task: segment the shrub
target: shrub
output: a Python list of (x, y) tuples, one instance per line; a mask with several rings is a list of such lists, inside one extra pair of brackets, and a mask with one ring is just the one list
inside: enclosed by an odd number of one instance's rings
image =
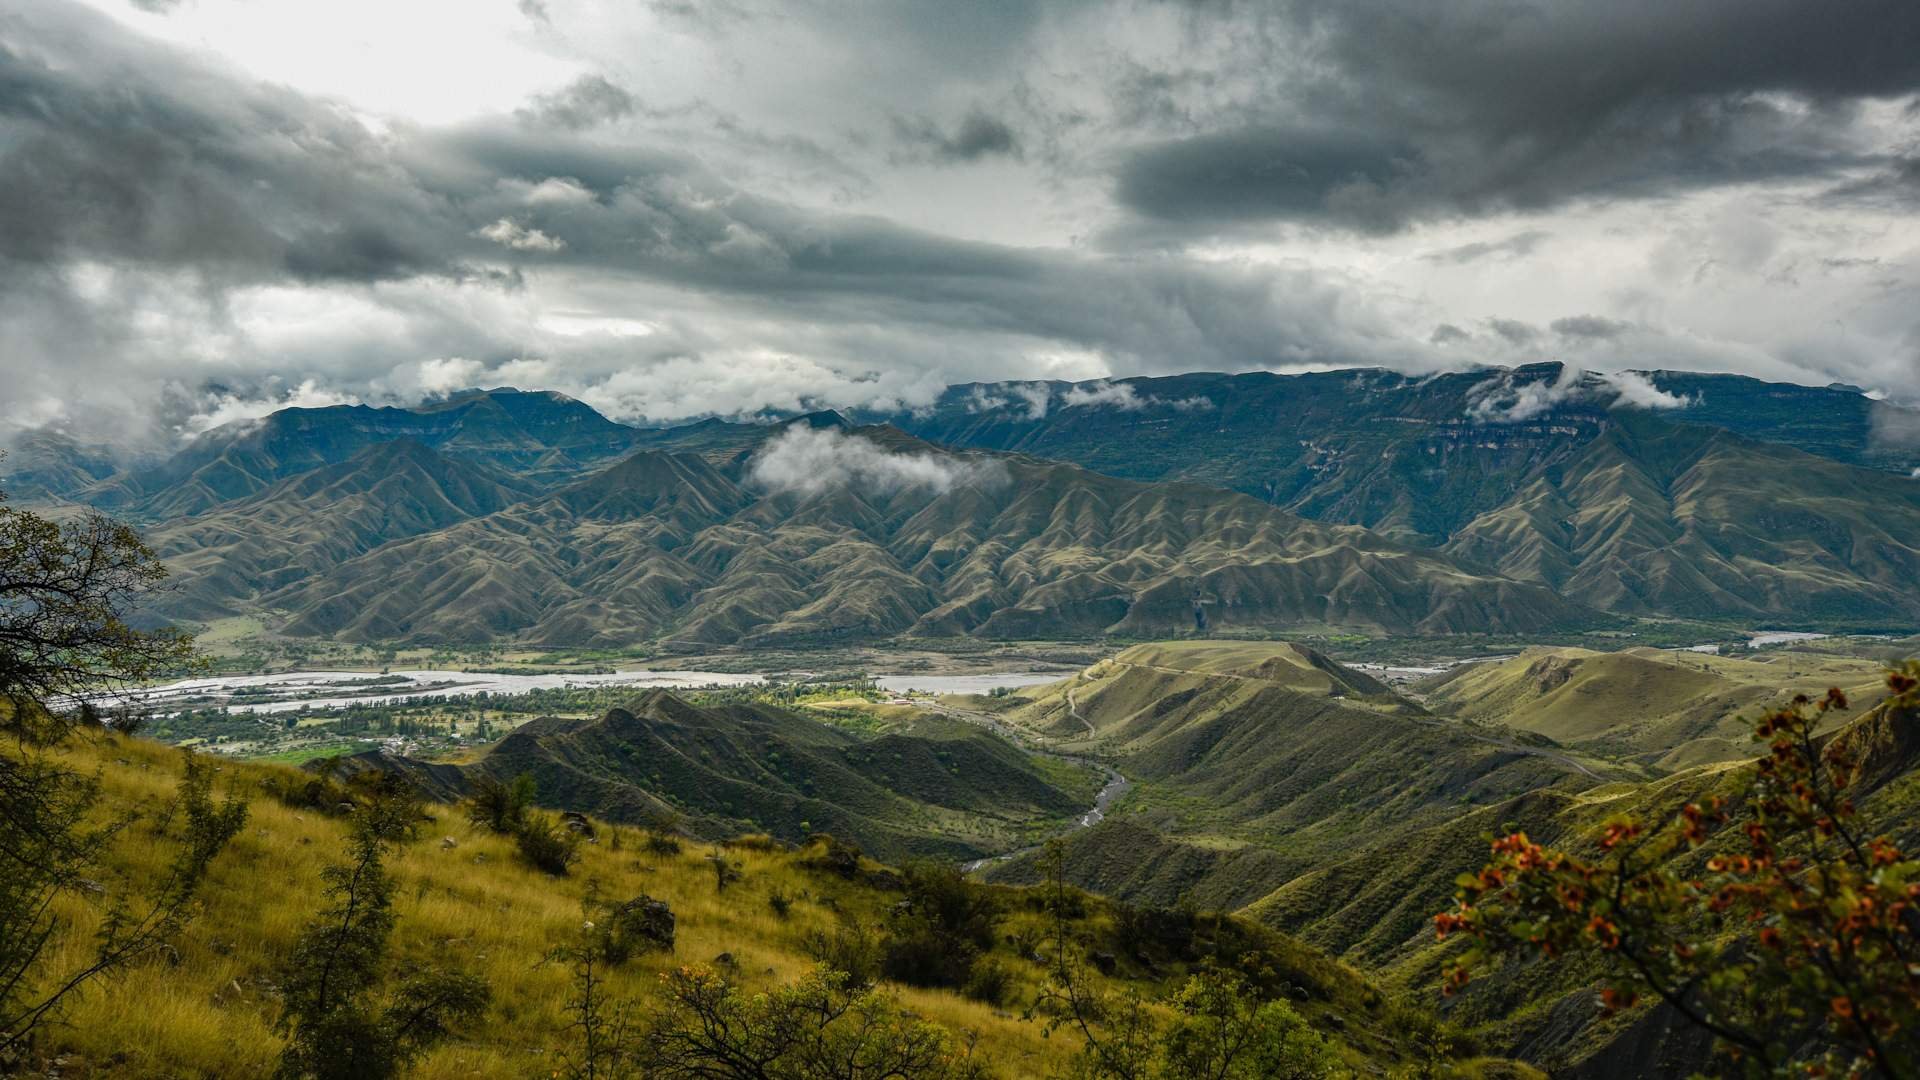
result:
[(1462, 875), (1455, 909), (1435, 916), (1439, 937), (1460, 933), (1469, 945), (1446, 985), (1450, 993), (1465, 985), (1473, 968), (1502, 958), (1542, 956), (1549, 964), (1598, 960), (1604, 967), (1601, 1007), (1608, 1014), (1631, 1007), (1640, 996), (1657, 998), (1690, 1023), (1711, 1033), (1732, 1067), (1758, 1074), (1913, 1075), (1920, 1067), (1920, 978), (1914, 976), (1920, 929), (1911, 904), (1920, 893), (1920, 862), (1861, 820), (1853, 799), (1871, 789), (1875, 744), (1903, 739), (1920, 717), (1920, 663), (1888, 674), (1891, 696), (1873, 715), (1827, 739), (1821, 732), (1850, 704), (1838, 688), (1816, 702), (1802, 696), (1756, 720), (1754, 736), (1766, 753), (1738, 777), (1735, 794), (1686, 804), (1665, 820), (1616, 817), (1578, 851), (1555, 850), (1515, 831), (1492, 842), (1492, 860), (1476, 874)]
[(884, 949), (882, 971), (890, 978), (916, 986), (960, 987), (971, 977), (976, 958), (991, 948), (994, 938), (993, 921), (998, 909), (986, 889), (968, 880), (955, 866), (916, 860), (902, 868), (901, 878), (906, 897), (889, 917), (889, 937)]
[(878, 936), (863, 928), (852, 924), (844, 914), (832, 931), (812, 930), (802, 939), (802, 947), (808, 956), (825, 969), (842, 973), (847, 976), (848, 985), (857, 989), (877, 983), (881, 973), (882, 948)]
[(468, 820), (477, 826), (485, 827), (498, 834), (514, 833), (521, 828), (534, 798), (535, 788), (532, 778), (526, 774), (520, 774), (510, 785), (486, 775), (476, 781), (473, 795), (467, 801)]
[(724, 892), (728, 886), (742, 880), (743, 874), (739, 865), (729, 860), (722, 853), (716, 852), (707, 856), (707, 860), (713, 868), (717, 892)]
[(816, 833), (809, 839), (803, 860), (806, 865), (831, 872), (843, 878), (851, 879), (859, 873), (860, 868), (861, 850), (855, 845), (825, 833)]
[(528, 864), (553, 876), (565, 876), (573, 862), (577, 860), (577, 835), (546, 815), (529, 814), (514, 835), (518, 851)]
[(944, 1029), (906, 1014), (892, 996), (873, 989), (855, 989), (843, 973), (820, 970), (766, 993), (746, 995), (710, 970), (689, 966), (662, 975), (666, 1006), (644, 1040), (644, 1074), (659, 1080), (730, 1077), (779, 1077), (785, 1080), (834, 1080), (845, 1077), (911, 1077), (915, 1080), (976, 1080), (984, 1075)]
[(416, 808), (400, 797), (374, 801), (356, 810), (349, 861), (323, 869), (328, 904), (300, 935), (281, 975), (283, 1011), (277, 1027), (290, 1036), (276, 1073), (282, 1078), (366, 1078), (376, 1080), (395, 1075), (420, 1051), (449, 1035), (451, 1024), (479, 1016), (490, 997), (485, 983), (469, 975), (428, 970), (407, 977), (378, 1008), (370, 1001), (383, 973), (387, 947), (395, 919), (392, 909), (393, 881), (383, 865), (388, 849), (409, 834)]
[(675, 836), (659, 833), (649, 833), (646, 845), (647, 850), (653, 854), (663, 856), (676, 856), (682, 852), (682, 844)]
[(1004, 964), (988, 956), (975, 961), (962, 990), (963, 994), (971, 999), (995, 1006), (999, 1006), (1005, 1003), (1014, 984), (1014, 973)]

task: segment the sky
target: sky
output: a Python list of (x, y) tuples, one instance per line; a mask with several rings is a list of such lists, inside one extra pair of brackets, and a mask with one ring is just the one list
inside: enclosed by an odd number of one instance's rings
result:
[(475, 385), (563, 390), (622, 420), (656, 423), (769, 409), (927, 404), (946, 383), (1371, 366), (1418, 372), (1560, 359), (1598, 371), (1683, 367), (1813, 384), (1843, 381), (1899, 400), (1920, 401), (1920, 11), (1912, 0), (1609, 0), (1189, 0), (1178, 2), (867, 0), (0, 0), (0, 437), (38, 427), (155, 448), (289, 404), (411, 403)]

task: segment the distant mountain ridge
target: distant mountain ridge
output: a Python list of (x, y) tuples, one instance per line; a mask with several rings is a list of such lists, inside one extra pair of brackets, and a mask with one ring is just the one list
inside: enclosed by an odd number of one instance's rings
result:
[(288, 612), (288, 632), (362, 640), (409, 639), (456, 642), (508, 639), (547, 645), (608, 644), (660, 638), (704, 644), (790, 644), (904, 635), (1021, 638), (1115, 634), (1155, 636), (1191, 629), (1200, 618), (1222, 627), (1342, 627), (1380, 633), (1447, 633), (1494, 626), (1517, 632), (1593, 622), (1598, 617), (1539, 587), (1512, 583), (1357, 529), (1310, 523), (1244, 496), (1194, 484), (1136, 484), (1050, 461), (949, 452), (884, 428), (847, 433), (857, 452), (958, 465), (989, 461), (1006, 471), (1004, 483), (890, 490), (837, 483), (812, 492), (770, 491), (750, 481), (745, 454), (723, 469), (694, 454), (647, 450), (556, 492), (369, 551), (262, 598), (262, 606)]
[[(162, 465), (131, 468), (67, 437), (41, 432), (7, 465), (15, 497), (89, 503), (147, 522), (186, 586), (166, 611), (191, 620), (259, 610), (299, 634), (570, 643), (651, 640), (798, 642), (900, 634), (1015, 636), (1157, 635), (1197, 628), (1434, 633), (1591, 625), (1591, 609), (1619, 616), (1823, 620), (1886, 628), (1920, 624), (1920, 481), (1903, 475), (1906, 432), (1920, 439), (1920, 417), (1845, 388), (1790, 387), (1737, 377), (1664, 373), (1602, 378), (1550, 364), (1412, 378), (1373, 368), (1291, 376), (1205, 374), (1108, 382), (972, 384), (950, 388), (936, 405), (858, 429), (886, 451), (961, 463), (998, 450), (1025, 492), (1049, 492), (1054, 503), (946, 493), (937, 499), (860, 490), (785, 502), (746, 482), (753, 454), (787, 426), (847, 427), (854, 421), (827, 411), (772, 424), (708, 420), (667, 430), (628, 428), (563, 395), (503, 389), (465, 392), (414, 410), (357, 406), (288, 410), (211, 432)], [(1282, 516), (1231, 501), (1233, 489)], [(420, 449), (381, 457), (376, 448), (404, 443)]]
[(198, 514), (221, 504), (260, 493), (279, 480), (324, 466), (342, 463), (373, 446), (399, 439), (412, 439), (447, 456), (509, 472), (537, 485), (562, 480), (615, 459), (635, 445), (636, 431), (561, 393), (504, 389), (468, 391), (414, 408), (351, 405), (282, 409), (260, 419), (231, 424), (209, 431), (159, 466), (119, 473), (65, 493), (66, 497), (132, 516), (161, 519)]

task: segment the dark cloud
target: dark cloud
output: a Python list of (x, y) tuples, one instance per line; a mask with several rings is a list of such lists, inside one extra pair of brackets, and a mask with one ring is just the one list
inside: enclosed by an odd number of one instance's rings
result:
[[(31, 45), (17, 32), (0, 40), (0, 229), (8, 238), (0, 271), (34, 288), (16, 290), (0, 315), (13, 343), (34, 342), (0, 359), (7, 375), (51, 386), (90, 364), (130, 365), (168, 343), (137, 344), (134, 315), (152, 299), (213, 334), (241, 339), (226, 310), (233, 289), (289, 283), (389, 289), (425, 278), (478, 290), (514, 288), (523, 265), (620, 288), (645, 283), (726, 304), (731, 321), (757, 325), (786, 348), (810, 333), (829, 355), (946, 356), (992, 349), (1014, 357), (1042, 342), (1098, 352), (1143, 370), (1198, 367), (1226, 369), (1331, 358), (1376, 360), (1404, 348), (1362, 303), (1309, 273), (1164, 258), (1138, 259), (960, 241), (861, 215), (834, 215), (751, 194), (676, 152), (594, 141), (569, 129), (505, 122), (375, 136), (345, 112), (285, 91), (190, 66), (172, 52), (125, 38), (91, 15), (40, 22)], [(375, 343), (331, 329), (316, 374), (336, 386), (430, 356), (506, 359), (519, 355), (512, 333), (471, 323), (473, 302), (432, 308), (411, 299), (404, 326)], [(113, 289), (154, 289), (185, 272), (184, 294), (112, 295), (74, 285), (73, 266), (108, 266)], [(660, 333), (646, 344), (664, 358), (705, 347), (697, 334)], [(61, 339), (55, 319), (89, 325), (97, 343)], [(986, 153), (998, 137), (976, 133), (955, 144)], [(300, 386), (297, 361), (280, 355), (273, 369)], [(229, 387), (245, 385), (246, 373), (208, 369)], [(205, 402), (208, 393), (190, 388), (180, 399)]]
[(601, 75), (590, 74), (582, 76), (561, 90), (538, 96), (529, 108), (521, 110), (520, 115), (527, 122), (578, 131), (632, 116), (637, 110), (637, 102), (630, 93)]
[(1121, 203), (1149, 217), (1176, 222), (1228, 222), (1298, 217), (1320, 217), (1332, 214), (1369, 227), (1393, 227), (1398, 215), (1382, 201), (1387, 191), (1418, 171), (1414, 149), (1352, 130), (1263, 128), (1194, 136), (1147, 147), (1130, 154), (1118, 173), (1115, 194)]
[(1535, 342), (1540, 336), (1540, 331), (1530, 324), (1521, 321), (1501, 318), (1494, 318), (1487, 321), (1487, 327), (1508, 343), (1517, 346), (1524, 346)]
[(1488, 259), (1508, 259), (1532, 254), (1551, 234), (1544, 230), (1528, 230), (1497, 241), (1475, 242), (1428, 253), (1421, 257), (1427, 261), (1461, 265)]
[(893, 121), (893, 135), (903, 152), (895, 156), (903, 160), (928, 159), (947, 162), (968, 163), (995, 156), (1017, 158), (1022, 154), (1019, 137), (1008, 123), (976, 107), (969, 111), (950, 132), (926, 117), (909, 118), (895, 117)]
[(1121, 158), (1115, 191), (1123, 205), (1150, 221), (1227, 225), (1286, 219), (1383, 232), (1420, 220), (1554, 206), (1583, 197), (1639, 197), (1773, 177), (1832, 175), (1876, 160), (1860, 128), (1865, 101), (1920, 91), (1920, 6), (1903, 0), (1871, 0), (1845, 5), (1809, 5), (1791, 0), (1634, 0), (1598, 5), (1565, 0), (1486, 0), (1440, 5), (1414, 0), (1299, 2), (1266, 8), (1224, 4), (1197, 8), (1205, 16), (1247, 21), (1263, 11), (1272, 40), (1310, 43), (1309, 58), (1263, 95), (1241, 103), (1210, 130), (1138, 147)]
[(1622, 321), (1590, 315), (1579, 315), (1555, 319), (1548, 326), (1557, 335), (1569, 338), (1606, 340), (1616, 338), (1632, 329), (1632, 324)]

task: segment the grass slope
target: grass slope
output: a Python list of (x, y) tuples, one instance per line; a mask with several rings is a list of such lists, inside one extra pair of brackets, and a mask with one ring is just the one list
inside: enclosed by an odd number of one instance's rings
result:
[(1748, 655), (1716, 655), (1648, 649), (1603, 653), (1577, 648), (1534, 648), (1503, 662), (1459, 666), (1413, 687), (1434, 709), (1460, 718), (1538, 733), (1566, 746), (1650, 765), (1665, 771), (1711, 762), (1743, 759), (1752, 755), (1746, 720), (1764, 706), (1801, 692), (1814, 697), (1837, 685), (1863, 706), (1875, 705), (1885, 694), (1884, 667), (1874, 660), (1799, 650), (1776, 650)]
[[(810, 933), (879, 926), (900, 896), (879, 872), (847, 879), (809, 865), (809, 854), (750, 844), (725, 850), (745, 875), (724, 893), (716, 893), (706, 847), (690, 846), (676, 854), (650, 851), (641, 831), (602, 824), (569, 878), (554, 879), (521, 865), (507, 839), (470, 828), (458, 814), (439, 811), (420, 841), (402, 847), (389, 862), (396, 881), (395, 963), (455, 963), (485, 978), (495, 995), (486, 1016), (420, 1060), (407, 1075), (427, 1080), (550, 1074), (556, 1050), (571, 1046), (563, 1004), (569, 995), (567, 966), (542, 959), (579, 924), (581, 899), (589, 881), (611, 900), (646, 895), (668, 902), (678, 919), (675, 952), (643, 955), (608, 973), (607, 993), (650, 1007), (657, 972), (729, 954), (732, 976), (752, 990), (794, 978), (812, 966), (803, 943)], [(248, 800), (248, 827), (214, 863), (201, 910), (169, 956), (82, 991), (52, 1034), (48, 1052), (64, 1056), (63, 1074), (254, 1078), (271, 1072), (281, 1045), (276, 979), (296, 935), (317, 906), (321, 867), (340, 859), (347, 833), (343, 820), (282, 804), (264, 791), (300, 778), (281, 766), (224, 763), (220, 785)], [(1284, 935), (1247, 929), (1283, 981), (1299, 988), (1295, 1008), (1333, 1038), (1353, 1069), (1372, 1075), (1408, 1061), (1407, 1025), (1420, 1017), (1346, 967)], [(993, 950), (1012, 975), (1009, 1007), (998, 1008), (943, 991), (893, 987), (910, 1011), (974, 1040), (975, 1052), (1000, 1077), (1035, 1077), (1061, 1068), (1077, 1047), (1071, 1038), (1044, 1038), (1040, 1025), (1015, 1015), (1036, 992), (1045, 973), (1010, 944)], [(82, 742), (68, 751), (77, 764), (100, 775), (106, 814), (152, 810), (170, 794), (179, 772), (177, 751), (140, 740)], [(104, 909), (99, 901), (67, 897), (49, 957), (55, 969), (86, 962)], [(170, 854), (142, 824), (124, 832), (108, 854), (114, 885), (155, 880)], [(1198, 957), (1146, 966), (1123, 954), (1111, 985), (1159, 993)], [(1022, 891), (1002, 889), (997, 935), (1006, 940), (1039, 930), (1043, 918)], [(1112, 906), (1093, 899), (1076, 929), (1099, 947), (1114, 931)], [(1466, 1077), (1534, 1075), (1506, 1063), (1463, 1062)], [(767, 901), (776, 892), (792, 900), (785, 918)]]
[(848, 838), (885, 859), (929, 854), (964, 860), (1005, 851), (1084, 812), (1090, 800), (1083, 777), (1060, 778), (1056, 769), (979, 727), (917, 716), (910, 727), (875, 735), (860, 734), (772, 706), (741, 704), (696, 706), (658, 689), (590, 720), (545, 717), (524, 723), (469, 765), (416, 762), (377, 751), (347, 759), (349, 767), (404, 771), (428, 795), (445, 800), (461, 798), (480, 775), (507, 782), (524, 773), (535, 779), (539, 804), (642, 826), (678, 820), (696, 834), (716, 839), (744, 832), (765, 832), (792, 842), (818, 831)]

